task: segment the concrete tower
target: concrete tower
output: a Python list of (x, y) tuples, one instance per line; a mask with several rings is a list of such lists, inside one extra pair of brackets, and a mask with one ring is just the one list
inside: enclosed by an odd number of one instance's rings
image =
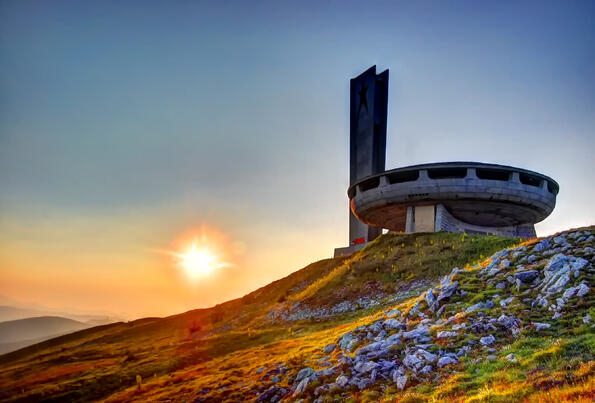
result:
[[(350, 186), (365, 177), (383, 172), (385, 168), (388, 90), (388, 70), (376, 75), (376, 66), (373, 66), (360, 75), (350, 80)], [(381, 234), (382, 228), (368, 225), (357, 219), (349, 209), (349, 236), (350, 246), (364, 244), (373, 240)]]

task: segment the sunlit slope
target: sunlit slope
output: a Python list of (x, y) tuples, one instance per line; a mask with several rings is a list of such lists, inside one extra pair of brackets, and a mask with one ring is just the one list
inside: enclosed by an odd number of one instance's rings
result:
[[(502, 248), (517, 243), (517, 239), (488, 236), (464, 236), (460, 234), (441, 233), (437, 234), (385, 235), (361, 251), (349, 257), (319, 261), (241, 298), (207, 309), (200, 309), (165, 318), (152, 318), (97, 327), (47, 341), (0, 357), (0, 398), (4, 401), (86, 401), (104, 398), (134, 385), (138, 374), (143, 379), (167, 379), (172, 374), (200, 364), (228, 358), (230, 353), (247, 354), (250, 349), (273, 345), (298, 345), (302, 337), (322, 342), (326, 334), (333, 335), (336, 329), (352, 326), (360, 318), (378, 311), (390, 304), (408, 297), (417, 289), (456, 266), (471, 264)], [(348, 308), (332, 312), (325, 309), (341, 303)], [(291, 316), (297, 303), (298, 320)], [(316, 314), (301, 315), (302, 311)]]
[[(287, 402), (293, 401), (314, 402), (395, 402), (455, 401), (466, 402), (592, 402), (595, 398), (595, 335), (593, 327), (595, 295), (592, 291), (595, 268), (595, 230), (588, 228), (537, 241), (533, 240), (498, 252), (471, 267), (456, 268), (417, 295), (377, 311), (333, 322), (324, 328), (301, 324), (287, 329), (285, 336), (261, 345), (240, 350), (145, 381), (140, 388), (133, 387), (114, 394), (105, 400), (110, 402), (175, 401), (214, 402), (228, 401)], [(243, 335), (246, 343), (261, 336), (257, 333)]]

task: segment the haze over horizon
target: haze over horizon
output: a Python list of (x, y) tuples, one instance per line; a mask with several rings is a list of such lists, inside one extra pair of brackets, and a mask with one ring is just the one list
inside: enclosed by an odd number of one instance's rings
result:
[[(13, 1), (0, 4), (0, 295), (53, 307), (72, 306), (82, 310), (115, 312), (131, 318), (173, 314), (234, 299), (332, 253), (334, 247), (347, 245), (347, 200), (349, 144), (349, 80), (376, 63), (379, 70), (390, 69), (387, 168), (437, 161), (481, 161), (516, 166), (544, 173), (561, 184), (555, 211), (536, 227), (539, 236), (595, 223), (593, 180), (595, 139), (595, 3), (587, 1), (480, 4), (473, 2), (381, 2), (365, 7), (359, 2), (281, 4), (276, 2), (209, 4), (180, 1), (135, 3), (54, 1)], [(168, 253), (203, 232), (223, 246), (229, 264), (199, 281), (189, 281)]]

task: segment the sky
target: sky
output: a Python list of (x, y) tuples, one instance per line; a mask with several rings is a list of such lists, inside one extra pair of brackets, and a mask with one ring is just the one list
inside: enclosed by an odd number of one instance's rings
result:
[[(539, 236), (595, 223), (595, 191), (593, 185), (595, 138), (595, 3), (591, 1), (456, 1), (376, 2), (346, 1), (267, 2), (138, 1), (0, 1), (0, 295), (7, 299), (57, 308), (113, 312), (127, 318), (172, 314), (236, 298), (319, 259), (330, 257), (334, 248), (347, 245), (348, 217), (349, 80), (373, 65), (390, 70), (387, 168), (437, 161), (480, 161), (517, 166), (550, 175), (561, 185), (555, 211), (536, 227)], [(172, 254), (200, 233), (220, 246), (227, 265), (205, 278), (190, 280)]]

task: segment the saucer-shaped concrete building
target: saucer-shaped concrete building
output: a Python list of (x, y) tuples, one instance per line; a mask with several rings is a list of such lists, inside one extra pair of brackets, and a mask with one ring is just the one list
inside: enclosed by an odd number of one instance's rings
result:
[(382, 233), (382, 229), (404, 233), (445, 231), (516, 236), (528, 238), (535, 236), (534, 224), (546, 218), (554, 209), (559, 186), (554, 180), (542, 174), (524, 169), (501, 165), (476, 162), (446, 162), (415, 165), (385, 171), (387, 103), (388, 97), (388, 69), (378, 75), (374, 66), (351, 81), (350, 132), (350, 185), (348, 192), (350, 210), (349, 247), (335, 249), (335, 256), (345, 255), (359, 249)]

